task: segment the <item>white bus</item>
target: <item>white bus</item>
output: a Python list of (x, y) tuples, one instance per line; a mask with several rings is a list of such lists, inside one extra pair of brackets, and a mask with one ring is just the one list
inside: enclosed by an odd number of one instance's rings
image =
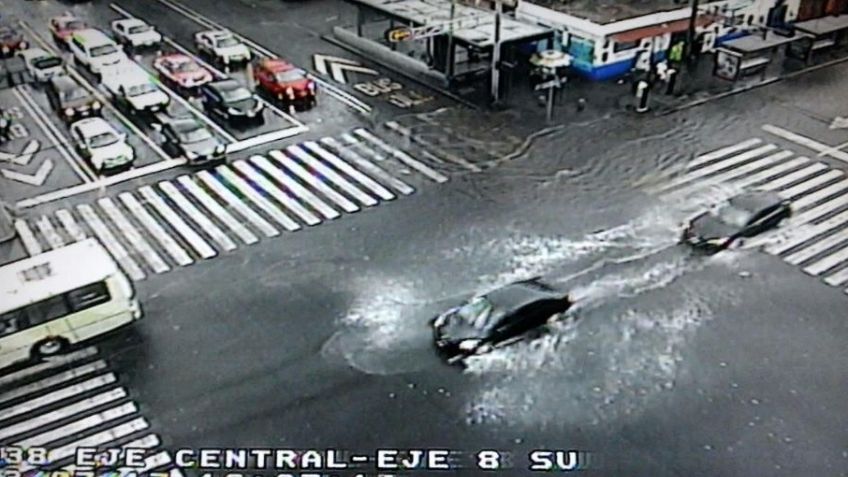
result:
[(131, 283), (119, 269), (105, 249), (95, 239), (89, 239), (0, 267), (0, 368), (31, 357), (37, 358), (62, 353), (71, 345), (108, 332), (140, 318), (142, 313)]

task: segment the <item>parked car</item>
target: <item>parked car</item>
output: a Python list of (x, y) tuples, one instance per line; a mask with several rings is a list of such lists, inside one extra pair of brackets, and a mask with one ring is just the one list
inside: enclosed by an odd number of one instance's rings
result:
[(23, 59), (27, 70), (37, 82), (43, 83), (55, 76), (65, 74), (64, 64), (62, 59), (40, 48), (29, 48), (19, 51), (16, 55)]
[(129, 60), (123, 50), (110, 38), (100, 31), (95, 29), (86, 29), (74, 32), (71, 38), (70, 47), (75, 63), (83, 67), (93, 74), (99, 76), (102, 69)]
[(286, 106), (294, 106), (298, 109), (309, 109), (317, 104), (317, 90), (315, 82), (307, 77), (306, 72), (279, 58), (262, 58), (255, 64), (254, 75), (259, 91)]
[(181, 92), (188, 94), (196, 94), (198, 88), (203, 85), (212, 81), (214, 78), (211, 72), (203, 67), (195, 60), (187, 55), (175, 53), (160, 56), (154, 61), (153, 66), (158, 73), (161, 80), (168, 85), (176, 88)]
[(693, 218), (684, 230), (682, 241), (706, 253), (715, 253), (728, 248), (745, 238), (752, 237), (777, 227), (792, 215), (791, 201), (781, 198), (777, 193), (768, 191), (754, 191), (740, 194), (731, 198), (722, 204)]
[(249, 62), (251, 58), (251, 53), (248, 47), (244, 44), (230, 32), (221, 30), (213, 30), (209, 31), (203, 31), (195, 34), (194, 38), (196, 47), (201, 54), (220, 64), (229, 65), (244, 63)]
[(207, 113), (218, 116), (232, 123), (241, 122), (249, 122), (264, 123), (264, 118), (262, 114), (265, 105), (256, 96), (234, 79), (225, 79), (209, 83), (201, 87), (200, 92), (204, 107)]
[(448, 310), (435, 318), (431, 323), (433, 330), (435, 345), (439, 353), (451, 364), (460, 364), (470, 356), (488, 353), (496, 348), (529, 338), (540, 333), (547, 324), (561, 318), (573, 304), (568, 294), (536, 279), (511, 283), (484, 295), (474, 297), (462, 305)]
[(168, 120), (164, 124), (155, 126), (162, 136), (162, 147), (166, 152), (174, 157), (185, 157), (190, 165), (208, 165), (222, 162), (226, 160), (226, 145), (209, 131), (201, 122), (193, 118)]
[(16, 29), (9, 25), (0, 25), (0, 57), (5, 58), (12, 56), (16, 52), (28, 48), (28, 44), (20, 33)]
[(101, 115), (102, 105), (91, 92), (69, 77), (69, 76), (64, 75), (60, 76), (55, 76), (49, 80), (46, 91), (49, 103), (65, 123), (70, 123), (84, 117), (97, 116)]
[(129, 18), (112, 21), (111, 28), (114, 36), (119, 43), (128, 47), (134, 50), (138, 50), (144, 48), (157, 48), (161, 45), (162, 37), (154, 28), (143, 21), (135, 18)]
[(135, 158), (135, 153), (133, 149), (127, 142), (127, 135), (118, 131), (102, 118), (86, 118), (73, 123), (70, 128), (70, 134), (77, 150), (91, 165), (98, 174), (114, 173), (131, 168)]
[(116, 104), (122, 109), (132, 114), (155, 113), (166, 107), (170, 101), (170, 97), (161, 89), (150, 75), (141, 67), (130, 60), (111, 67), (104, 68), (102, 72), (102, 84), (110, 93)]
[(69, 14), (53, 17), (49, 23), (49, 28), (54, 42), (61, 48), (68, 49), (71, 38), (74, 32), (87, 29), (89, 28), (86, 22), (79, 18)]

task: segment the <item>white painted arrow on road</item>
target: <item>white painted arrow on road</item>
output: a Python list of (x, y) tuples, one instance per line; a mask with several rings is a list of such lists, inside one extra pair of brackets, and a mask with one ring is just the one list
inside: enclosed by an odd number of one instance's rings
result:
[(830, 129), (848, 129), (848, 117), (842, 117), (836, 116), (830, 125)]
[(313, 57), (315, 69), (320, 73), (324, 75), (330, 75), (335, 81), (343, 84), (347, 84), (346, 71), (356, 72), (364, 74), (375, 75), (379, 74), (377, 71), (363, 66), (356, 61), (349, 59), (320, 54), (314, 54)]
[(37, 170), (35, 174), (32, 175), (20, 173), (5, 169), (0, 169), (0, 173), (8, 179), (36, 186), (41, 186), (46, 180), (54, 166), (53, 161), (49, 159), (46, 159)]
[(18, 165), (27, 165), (35, 154), (40, 150), (40, 142), (36, 140), (31, 140), (24, 147), (19, 154), (14, 154), (0, 151), (0, 161), (6, 161)]

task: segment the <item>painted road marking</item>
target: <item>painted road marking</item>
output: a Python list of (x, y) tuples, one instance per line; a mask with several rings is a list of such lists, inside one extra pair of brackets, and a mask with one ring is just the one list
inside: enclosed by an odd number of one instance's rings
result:
[(825, 238), (818, 240), (813, 243), (809, 244), (797, 251), (784, 257), (785, 261), (790, 264), (797, 265), (810, 259), (848, 239), (848, 236), (839, 233), (835, 233)]
[(32, 256), (43, 253), (43, 248), (24, 219), (15, 219), (14, 226), (22, 242), (27, 253)]
[(715, 150), (697, 157), (687, 164), (688, 169), (693, 169), (697, 166), (722, 158), (743, 150), (749, 149), (754, 146), (759, 144), (763, 141), (758, 138), (752, 138), (734, 145)]
[(216, 172), (245, 196), (276, 221), (288, 231), (294, 231), (298, 230), (302, 227), (269, 201), (262, 196), (250, 185), (226, 166), (223, 165), (216, 168)]
[[(337, 192), (312, 173), (304, 168), (290, 157), (279, 151), (274, 150), (269, 153), (270, 157), (283, 166), (283, 168), (292, 172), (339, 206), (345, 211), (349, 213), (353, 213), (360, 210), (358, 206), (342, 195)], [(308, 156), (305, 152), (299, 149), (287, 149), (288, 153), (302, 160)]]
[(294, 198), (286, 191), (282, 190), (277, 187), (249, 164), (242, 160), (234, 162), (233, 166), (243, 174), (254, 184), (261, 188), (299, 218), (307, 224), (311, 226), (317, 225), (321, 223), (320, 219), (305, 208)]
[(83, 413), (95, 408), (108, 404), (127, 397), (126, 391), (122, 388), (115, 388), (109, 391), (104, 392), (44, 414), (39, 415), (33, 418), (11, 425), (7, 425), (0, 430), (0, 439), (6, 441), (10, 438), (54, 423), (75, 415)]
[(678, 187), (686, 183), (732, 167), (737, 164), (756, 158), (776, 149), (776, 145), (768, 144), (727, 159), (714, 163), (687, 173), (657, 187), (651, 188), (655, 193), (670, 190)]
[(840, 171), (835, 170), (831, 170), (809, 180), (796, 185), (787, 189), (779, 191), (779, 195), (786, 198), (792, 198), (814, 189), (814, 188), (832, 181), (837, 178), (841, 177), (844, 174)]
[(372, 75), (378, 75), (379, 73), (372, 69), (364, 67), (358, 62), (354, 60), (315, 53), (313, 56), (313, 60), (315, 68), (319, 73), (332, 76), (335, 81), (343, 84), (347, 84), (347, 78), (344, 71), (349, 71)]
[(824, 281), (830, 285), (835, 286), (839, 286), (845, 284), (848, 280), (848, 266), (837, 273), (825, 278)]
[(848, 205), (848, 195), (839, 195), (833, 199), (805, 210), (799, 214), (797, 214), (792, 218), (802, 223), (812, 222), (828, 214), (829, 213)]
[(166, 232), (133, 195), (128, 192), (119, 193), (119, 198), (127, 208), (152, 235), (157, 241), (180, 266), (185, 266), (194, 262), (185, 250)]
[(216, 225), (203, 213), (198, 209), (171, 183), (167, 181), (160, 181), (158, 186), (174, 203), (178, 207), (206, 232), (218, 245), (226, 251), (231, 251), (237, 248), (236, 244)]
[(736, 180), (735, 184), (741, 187), (746, 187), (751, 185), (769, 181), (788, 171), (795, 169), (800, 166), (809, 163), (809, 159), (805, 157), (799, 157), (777, 165), (747, 177)]
[[(133, 420), (115, 427), (78, 440), (57, 448), (53, 449), (48, 452), (48, 457), (51, 462), (59, 462), (73, 456), (80, 447), (97, 447), (104, 446), (109, 443), (117, 441), (134, 433), (142, 431), (149, 427), (148, 422), (143, 418), (137, 418)], [(34, 467), (24, 464), (20, 470), (24, 472), (31, 470)]]
[[(703, 178), (704, 181), (715, 183), (729, 182), (744, 175), (760, 169), (765, 166), (772, 165), (793, 155), (792, 151), (782, 151), (775, 154), (758, 159), (741, 166), (728, 169), (718, 174)], [(703, 184), (699, 182), (691, 183), (686, 186), (675, 190), (673, 194), (678, 195), (685, 194), (701, 187)]]
[(65, 209), (59, 209), (55, 214), (61, 223), (65, 231), (76, 241), (81, 241), (86, 239), (87, 237), (85, 233), (75, 220), (71, 212)]
[(408, 139), (437, 153), (444, 158), (444, 160), (463, 167), (474, 172), (478, 172), (482, 170), (479, 166), (470, 162), (464, 158), (445, 150), (438, 146), (417, 136), (413, 135), (411, 129), (403, 126), (396, 121), (389, 121), (384, 124), (387, 128)]
[(768, 190), (777, 190), (791, 184), (795, 183), (801, 179), (805, 179), (813, 176), (823, 170), (828, 169), (827, 165), (820, 162), (816, 162), (804, 168), (762, 185), (761, 188)]
[(112, 373), (107, 373), (96, 377), (50, 393), (41, 395), (38, 397), (15, 405), (4, 409), (0, 409), (0, 421), (26, 413), (32, 412), (37, 409), (72, 397), (116, 382), (118, 378)]
[(64, 438), (71, 437), (90, 429), (129, 415), (138, 411), (137, 407), (132, 402), (128, 402), (113, 408), (105, 410), (51, 430), (14, 443), (17, 446), (25, 448), (36, 446), (44, 446)]
[(53, 225), (48, 216), (44, 215), (36, 223), (37, 228), (46, 239), (52, 250), (63, 247), (65, 244), (63, 239)]
[(92, 346), (48, 359), (38, 364), (14, 372), (0, 377), (0, 386), (5, 386), (16, 381), (22, 380), (40, 373), (44, 371), (59, 367), (97, 355), (97, 348)]
[(320, 142), (333, 149), (346, 161), (351, 161), (373, 176), (383, 181), (383, 182), (404, 195), (409, 195), (414, 193), (414, 189), (403, 181), (391, 175), (383, 169), (360, 155), (348, 147), (342, 144), (333, 138), (325, 137)]
[(339, 213), (316, 196), (310, 191), (291, 178), (289, 175), (273, 165), (264, 156), (253, 156), (249, 159), (254, 164), (301, 198), (323, 216), (327, 219), (334, 219), (340, 217)]
[(312, 141), (308, 141), (303, 144), (307, 149), (335, 167), (375, 194), (383, 200), (393, 200), (396, 196), (384, 187), (366, 175), (362, 173), (334, 154), (321, 147), (318, 143)]
[(384, 141), (373, 134), (369, 131), (363, 128), (359, 128), (353, 131), (358, 136), (370, 142), (397, 159), (404, 164), (438, 183), (443, 183), (448, 181), (448, 177), (417, 160), (407, 153), (396, 148), (390, 146)]
[(380, 162), (384, 162), (387, 158), (385, 151), (381, 153), (366, 145), (364, 140), (355, 138), (349, 133), (343, 133), (341, 137), (346, 146), (352, 147), (358, 150), (359, 153), (368, 156), (375, 161)]
[(98, 238), (104, 245), (129, 276), (135, 280), (141, 280), (145, 278), (145, 275), (138, 265), (130, 256), (126, 249), (117, 239), (112, 233), (90, 205), (86, 204), (81, 204), (76, 207), (80, 214)]
[(177, 215), (157, 193), (153, 190), (151, 186), (147, 185), (140, 188), (139, 191), (149, 204), (153, 206), (159, 213), (189, 244), (202, 258), (207, 259), (213, 257), (217, 254), (215, 250)]
[(120, 211), (111, 198), (106, 197), (98, 200), (98, 204), (106, 213), (112, 221), (128, 240), (135, 250), (139, 252), (151, 268), (157, 273), (163, 273), (169, 271), (170, 269), (155, 250), (149, 245), (130, 222)]
[(273, 237), (279, 235), (279, 231), (263, 218), (255, 212), (207, 171), (202, 171), (197, 175), (202, 182), (242, 216), (248, 220), (262, 232), (267, 237)]
[(848, 153), (836, 149), (832, 147), (796, 133), (770, 124), (762, 125), (762, 129), (767, 132), (810, 149), (816, 152), (820, 153), (848, 163)]
[(231, 230), (246, 244), (252, 244), (258, 242), (258, 238), (209, 195), (188, 176), (184, 175), (177, 179), (184, 189), (189, 191), (200, 203)]
[(848, 221), (848, 211), (844, 211), (819, 224), (794, 230), (792, 234), (785, 240), (766, 247), (765, 249), (769, 254), (777, 255), (785, 252), (825, 232), (839, 226)]
[(0, 394), (0, 403), (5, 402), (19, 398), (35, 392), (40, 391), (64, 382), (68, 381), (105, 369), (107, 364), (102, 360), (97, 360), (62, 372), (29, 384), (17, 387), (9, 391)]
[(311, 170), (324, 178), (328, 179), (363, 205), (368, 206), (374, 206), (378, 204), (378, 201), (369, 195), (364, 193), (334, 171), (313, 157), (298, 145), (288, 146), (286, 150), (292, 152), (295, 156), (306, 164)]
[(839, 192), (841, 192), (848, 188), (848, 181), (842, 180), (813, 193), (802, 196), (798, 199), (793, 201), (793, 206), (800, 210), (800, 209), (816, 203), (817, 202), (825, 198), (829, 198)]

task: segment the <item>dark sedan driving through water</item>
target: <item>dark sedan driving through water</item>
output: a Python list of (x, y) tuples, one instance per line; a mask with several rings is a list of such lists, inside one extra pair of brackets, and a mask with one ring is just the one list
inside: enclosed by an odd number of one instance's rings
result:
[(535, 336), (547, 324), (556, 320), (571, 307), (572, 302), (568, 295), (537, 279), (531, 279), (510, 284), (481, 296), (477, 296), (460, 306), (450, 309), (436, 317), (432, 322), (435, 344), (440, 354), (451, 364), (460, 363), (470, 356), (487, 353), (496, 348)]
[(701, 214), (691, 220), (683, 233), (683, 242), (707, 253), (715, 253), (733, 246), (742, 239), (752, 237), (777, 227), (792, 215), (791, 201), (781, 198), (777, 193), (766, 191), (754, 191), (743, 193), (733, 197), (717, 207)]

